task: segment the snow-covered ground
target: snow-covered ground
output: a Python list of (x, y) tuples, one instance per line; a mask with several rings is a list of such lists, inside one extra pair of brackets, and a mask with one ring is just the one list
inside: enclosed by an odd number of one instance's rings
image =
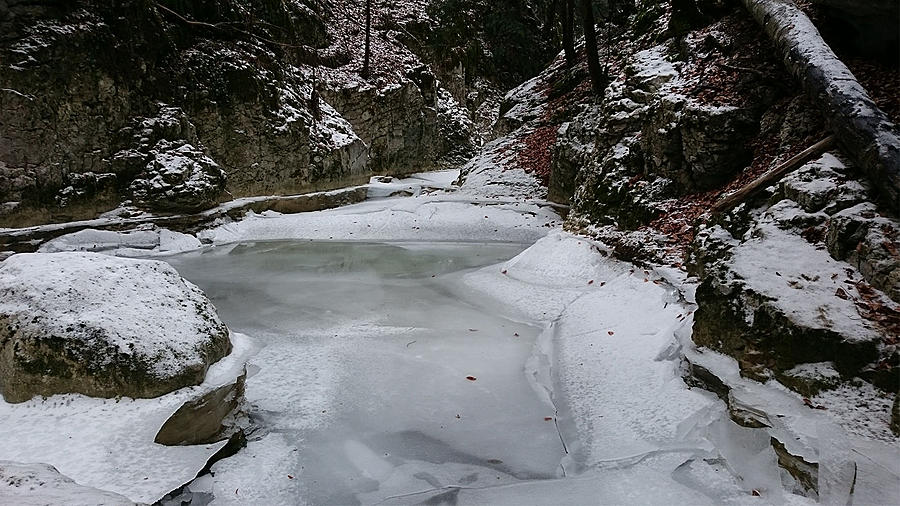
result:
[(259, 429), (244, 451), (213, 466), (211, 475), (191, 484), (185, 491), (220, 503), (401, 504), (458, 500), (462, 504), (638, 504), (805, 503), (809, 500), (786, 492), (766, 432), (735, 426), (714, 394), (686, 387), (682, 380), (675, 333), (690, 318), (678, 292), (655, 272), (638, 270), (606, 256), (600, 245), (554, 230), (529, 248), (503, 243), (292, 241), (237, 243), (168, 258), (185, 275), (205, 289), (232, 328), (255, 335), (266, 346), (251, 360), (247, 391)]
[[(741, 427), (731, 421), (723, 402), (707, 391), (689, 388), (682, 379), (682, 348), (696, 354), (683, 339), (691, 324), (691, 286), (674, 269), (643, 270), (611, 258), (603, 245), (558, 231), (559, 218), (542, 201), (516, 202), (475, 192), (403, 191), (408, 182), (390, 181), (366, 202), (336, 209), (292, 215), (264, 213), (221, 224), (198, 235), (205, 247), (184, 239), (195, 249), (175, 255), (153, 248), (210, 296), (232, 329), (251, 335), (261, 348), (249, 361), (247, 394), (255, 427), (247, 446), (186, 487), (183, 496), (220, 504), (402, 504), (443, 501), (461, 504), (809, 504), (812, 500), (795, 494), (794, 480), (778, 467), (766, 430)], [(190, 479), (217, 446), (168, 448), (152, 444), (152, 436), (166, 417), (150, 418), (140, 406), (170, 401), (106, 401), (59, 396), (14, 406), (0, 403), (0, 459), (50, 463), (80, 484), (151, 502)], [(839, 499), (849, 485), (839, 464), (826, 485), (828, 499)], [(890, 471), (860, 476), (856, 485), (872, 490), (891, 485)], [(858, 468), (867, 473), (892, 454), (878, 450), (879, 461)], [(72, 236), (55, 241), (57, 249), (78, 247)], [(428, 185), (449, 184), (454, 175), (445, 173)], [(124, 243), (104, 251), (118, 254), (130, 247)], [(831, 436), (844, 437), (839, 427), (828, 424)], [(383, 198), (399, 191), (415, 196)]]
[[(49, 464), (80, 485), (117, 493), (139, 503), (152, 503), (193, 478), (226, 442), (194, 446), (165, 446), (154, 443), (155, 436), (167, 419), (187, 401), (231, 382), (243, 371), (244, 362), (257, 350), (253, 339), (235, 333), (232, 337), (234, 348), (230, 355), (213, 365), (202, 385), (182, 389), (154, 399), (99, 399), (76, 394), (57, 395), (44, 399), (37, 397), (24, 403), (12, 404), (0, 401), (0, 459), (16, 462)], [(21, 490), (15, 496), (12, 490), (6, 490), (12, 498), (10, 504), (27, 501), (27, 490)]]

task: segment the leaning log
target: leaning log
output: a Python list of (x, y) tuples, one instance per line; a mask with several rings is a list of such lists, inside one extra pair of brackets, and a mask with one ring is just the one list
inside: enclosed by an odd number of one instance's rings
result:
[(790, 0), (742, 0), (745, 6), (775, 44), (791, 74), (802, 83), (804, 89), (823, 110), (828, 125), (835, 134), (841, 148), (871, 180), (889, 210), (900, 215), (900, 131), (876, 105), (846, 66), (841, 62), (821, 36), (809, 18)]
[(768, 185), (776, 181), (786, 174), (798, 168), (811, 159), (822, 154), (833, 146), (835, 141), (834, 134), (829, 136), (799, 153), (765, 173), (755, 180), (734, 192), (726, 196), (714, 204), (710, 210), (714, 213), (719, 213), (727, 211)]

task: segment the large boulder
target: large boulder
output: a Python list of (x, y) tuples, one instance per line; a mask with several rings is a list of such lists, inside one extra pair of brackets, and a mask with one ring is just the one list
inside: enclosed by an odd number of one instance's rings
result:
[(218, 317), (213, 306), (200, 289), (185, 280), (169, 265), (158, 261), (125, 259), (90, 253), (66, 252), (60, 253), (14, 255), (0, 264), (0, 393), (9, 402), (23, 402), (35, 396), (70, 392), (106, 398), (120, 396), (143, 398), (155, 397), (183, 387), (202, 383), (209, 366), (231, 352), (228, 329)]
[(215, 204), (225, 185), (225, 174), (219, 165), (201, 151), (190, 144), (177, 145), (168, 141), (161, 141), (150, 151), (149, 160), (144, 171), (134, 180), (129, 188), (134, 197), (135, 202), (142, 206), (157, 210), (186, 210), (190, 211), (208, 208)]

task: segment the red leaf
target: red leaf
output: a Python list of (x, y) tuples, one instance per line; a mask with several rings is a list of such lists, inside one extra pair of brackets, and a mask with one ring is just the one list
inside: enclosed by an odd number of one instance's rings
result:
[(287, 476), (289, 479), (293, 479), (295, 478), (291, 475), (287, 475)]
[(554, 419), (551, 417), (544, 417), (544, 421), (550, 421)]
[(476, 381), (477, 378), (473, 376), (467, 376), (466, 379), (470, 381)]
[(608, 331), (608, 335), (612, 336), (613, 334), (614, 336), (614, 332), (612, 331)]
[(500, 272), (505, 275), (507, 274), (507, 270), (505, 269)]
[(594, 283), (594, 280), (589, 280), (587, 284), (590, 285)]

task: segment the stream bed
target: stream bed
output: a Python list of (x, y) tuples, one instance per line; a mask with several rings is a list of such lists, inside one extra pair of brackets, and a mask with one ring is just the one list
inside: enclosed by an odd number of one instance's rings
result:
[(497, 301), (481, 300), (455, 282), (466, 272), (509, 259), (525, 249), (525, 244), (415, 242), (387, 243), (290, 241), (234, 244), (167, 257), (182, 275), (204, 290), (232, 330), (251, 336), (261, 348), (248, 367), (247, 394), (253, 428), (247, 448), (213, 466), (211, 475), (204, 475), (185, 489), (193, 504), (224, 503), (351, 504), (453, 502), (460, 488), (479, 488), (561, 476), (565, 450), (557, 427), (555, 410), (527, 370), (541, 327), (497, 314)]

